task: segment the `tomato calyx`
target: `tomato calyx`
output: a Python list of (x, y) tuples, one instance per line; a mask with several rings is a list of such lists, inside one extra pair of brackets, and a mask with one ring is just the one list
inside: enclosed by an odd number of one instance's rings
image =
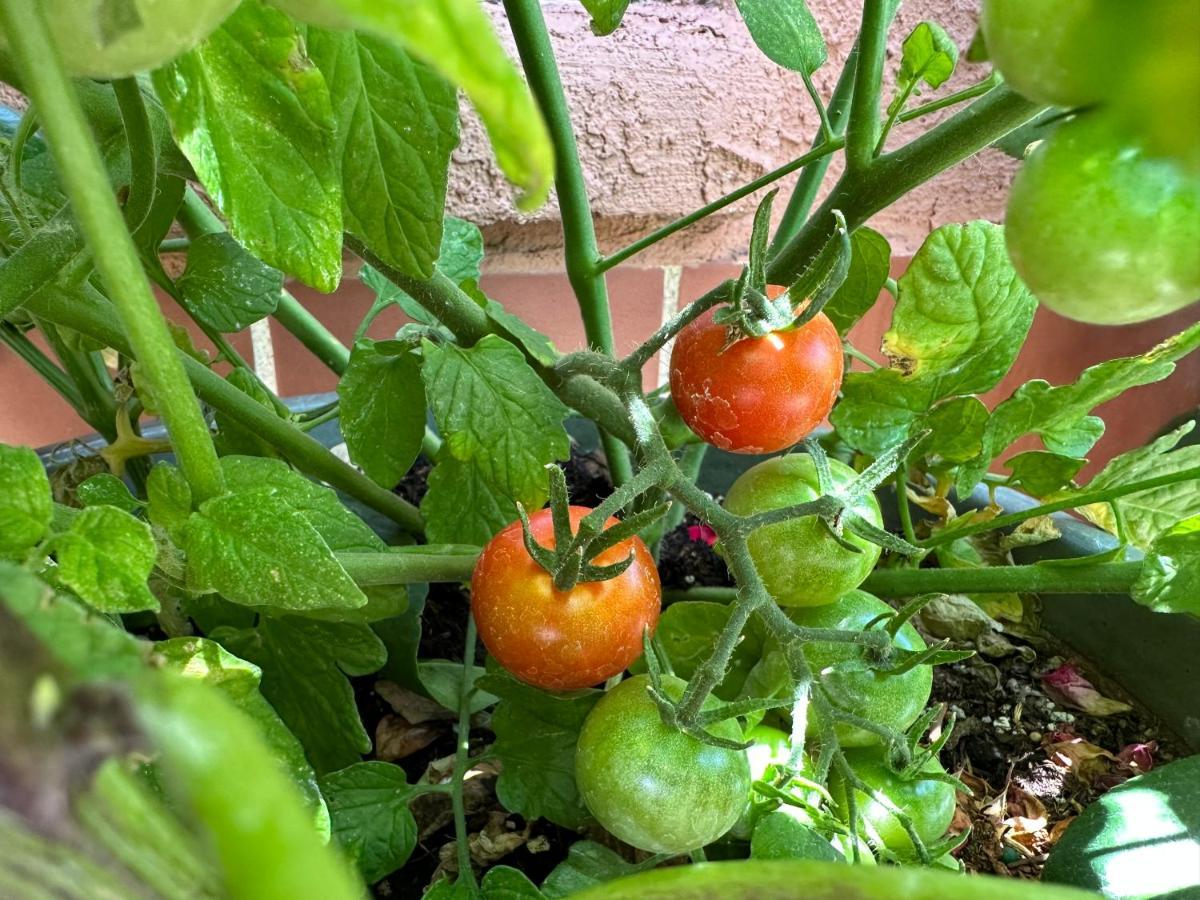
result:
[(751, 237), (748, 263), (733, 286), (728, 305), (715, 311), (714, 321), (726, 327), (726, 349), (744, 338), (760, 338), (773, 333), (802, 327), (818, 314), (846, 279), (851, 259), (850, 231), (840, 210), (833, 210), (834, 227), (828, 239), (795, 281), (783, 290), (767, 284), (767, 247), (771, 209), (776, 191), (772, 191), (764, 199), (756, 211)]
[(533, 534), (528, 514), (521, 503), (516, 504), (522, 528), (523, 543), (531, 558), (550, 575), (557, 590), (567, 592), (580, 583), (605, 581), (618, 577), (634, 563), (634, 551), (616, 563), (598, 565), (593, 562), (599, 555), (636, 535), (666, 513), (669, 504), (663, 503), (634, 514), (605, 530), (604, 524), (627, 496), (631, 497), (652, 483), (653, 470), (645, 470), (622, 490), (614, 494), (581, 521), (576, 532), (572, 532), (567, 488), (564, 474), (557, 465), (549, 465), (550, 508), (554, 535), (554, 548), (549, 548), (539, 543)]

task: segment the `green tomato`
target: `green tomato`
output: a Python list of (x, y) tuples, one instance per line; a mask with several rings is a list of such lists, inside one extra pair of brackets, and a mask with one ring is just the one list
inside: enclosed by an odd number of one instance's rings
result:
[(106, 19), (116, 19), (116, 14), (106, 10), (123, 6), (102, 0), (42, 0), (52, 35), (70, 75), (112, 80), (157, 68), (196, 46), (212, 33), (237, 6), (240, 0), (131, 0), (137, 16), (129, 26), (112, 28), (115, 32), (109, 40), (102, 40)]
[[(748, 539), (751, 556), (768, 592), (783, 606), (818, 606), (832, 603), (862, 583), (877, 562), (881, 551), (879, 546), (846, 532), (846, 539), (863, 552), (855, 553), (841, 546), (817, 517), (806, 517), (765, 526), (753, 532)], [(724, 503), (726, 510), (739, 515), (750, 515), (816, 499), (820, 495), (815, 467), (809, 454), (794, 453), (769, 459), (748, 469), (731, 486)], [(878, 501), (871, 495), (853, 509), (866, 522), (882, 528), (882, 517)], [(829, 463), (834, 485), (845, 487), (857, 477), (855, 470), (831, 458)]]
[(986, 0), (981, 9), (980, 24), (990, 59), (1011, 86), (1026, 97), (1044, 103), (1069, 107), (1086, 105), (1105, 98), (1112, 90), (1114, 71), (1119, 71), (1131, 51), (1126, 41), (1129, 15), (1123, 4), (1115, 0)]
[(759, 724), (746, 732), (744, 740), (753, 744), (746, 751), (749, 762), (752, 782), (761, 780), (770, 766), (779, 766), (785, 764), (789, 758), (791, 747), (790, 736), (782, 730), (771, 726)]
[(1128, 139), (1112, 118), (1101, 112), (1084, 114), (1064, 124), (1030, 154), (1014, 182), (1006, 216), (1006, 246), (1016, 270), (1042, 304), (1071, 319), (1098, 324), (1120, 324), (1143, 321), (1175, 311), (1200, 298), (1200, 176), (1167, 159), (1150, 158), (1141, 145)]
[[(676, 854), (697, 849), (721, 837), (734, 825), (745, 808), (750, 789), (750, 769), (746, 753), (705, 744), (663, 723), (658, 708), (646, 691), (651, 679), (643, 674), (624, 681), (599, 700), (584, 722), (576, 752), (576, 779), (582, 798), (595, 819), (616, 837), (636, 847), (653, 852)], [(742, 735), (736, 721), (728, 720), (709, 726), (709, 732), (719, 737), (740, 742)], [(663, 692), (677, 701), (686, 685), (681, 679), (663, 676)], [(718, 701), (710, 697), (703, 708), (711, 709)]]
[[(927, 845), (934, 843), (944, 835), (953, 818), (955, 810), (955, 789), (945, 782), (918, 778), (905, 780), (888, 766), (882, 748), (846, 751), (846, 761), (863, 782), (909, 816), (919, 838)], [(863, 823), (868, 823), (887, 848), (903, 856), (915, 854), (915, 849), (907, 832), (887, 807), (861, 791), (856, 791), (855, 796), (861, 831), (867, 833)], [(830, 778), (829, 788), (839, 817), (848, 823), (847, 786), (843, 778), (836, 771)], [(930, 774), (946, 774), (937, 759), (930, 759), (921, 771)]]
[[(861, 652), (855, 645), (815, 642), (804, 645), (804, 655), (836, 705), (872, 722), (902, 731), (918, 718), (928, 702), (932, 687), (932, 667), (925, 665), (917, 666), (899, 675), (886, 675), (876, 670), (842, 672), (835, 670), (839, 665), (861, 660)], [(806, 627), (851, 630), (862, 630), (871, 620), (895, 610), (871, 594), (855, 590), (829, 606), (789, 610), (790, 617), (798, 624)], [(838, 721), (834, 727), (842, 747), (865, 747), (881, 743), (881, 737), (876, 733)], [(906, 622), (897, 633), (892, 645), (903, 650), (918, 651), (926, 649), (926, 644), (913, 626)], [(820, 738), (822, 721), (815, 707), (809, 706), (808, 738)]]

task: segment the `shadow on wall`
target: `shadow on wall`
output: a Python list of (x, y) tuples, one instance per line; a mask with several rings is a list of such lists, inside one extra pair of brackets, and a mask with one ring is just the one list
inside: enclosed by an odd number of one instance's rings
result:
[[(1120, 327), (1091, 326), (1070, 321), (1043, 309), (1038, 312), (1029, 338), (1012, 371), (1000, 386), (982, 398), (991, 406), (1008, 395), (1019, 384), (1038, 377), (1057, 385), (1075, 380), (1083, 369), (1112, 357), (1139, 354), (1195, 321), (1196, 306), (1152, 322)], [(618, 351), (625, 354), (656, 329), (665, 316), (739, 271), (736, 266), (712, 264), (679, 270), (620, 268), (609, 275)], [(1181, 360), (1171, 378), (1132, 390), (1097, 410), (1108, 426), (1082, 474), (1086, 479), (1114, 455), (1148, 441), (1173, 420), (1200, 406), (1200, 353)], [(65, 403), (6, 348), (0, 348), (0, 441), (35, 446), (68, 440), (88, 430)], [(566, 277), (555, 274), (497, 274), (483, 277), (483, 290), (550, 336), (561, 351), (580, 349), (584, 335)], [(333, 391), (337, 378), (313, 359), (297, 341), (272, 322), (274, 361), (282, 396)], [(343, 341), (349, 342), (371, 303), (372, 293), (356, 280), (348, 280), (335, 295), (322, 295), (293, 284), (297, 296)], [(850, 334), (854, 345), (883, 363), (880, 341), (890, 322), (891, 302), (885, 297)], [(390, 337), (405, 320), (398, 310), (391, 310), (377, 319), (368, 333), (375, 338)], [(660, 383), (660, 361), (655, 357), (644, 370), (644, 383), (649, 387)], [(233, 336), (234, 347), (248, 359), (252, 358), (251, 338), (245, 333)], [(172, 321), (187, 323), (186, 317), (167, 299), (162, 303)], [(1019, 442), (1010, 453), (1039, 447), (1035, 438)], [(197, 346), (207, 347), (204, 337), (191, 328)], [(898, 259), (892, 274), (898, 277), (907, 262)]]

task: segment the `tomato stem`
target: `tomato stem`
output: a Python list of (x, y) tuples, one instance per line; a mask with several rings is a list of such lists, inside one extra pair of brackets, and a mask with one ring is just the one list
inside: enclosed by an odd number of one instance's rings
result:
[(474, 689), (475, 671), (474, 663), (477, 635), (476, 625), (473, 616), (468, 613), (463, 655), (463, 668), (460, 689), (455, 761), (451, 784), (451, 793), (456, 839), (456, 850), (460, 882), (464, 881), (473, 895), (476, 884), (472, 863), (466, 819), (464, 792), (464, 781), (469, 761), (470, 703)]

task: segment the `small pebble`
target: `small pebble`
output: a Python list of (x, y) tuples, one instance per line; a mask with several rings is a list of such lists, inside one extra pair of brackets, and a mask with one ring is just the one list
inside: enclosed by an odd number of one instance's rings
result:
[(1037, 731), (1029, 732), (1028, 736), (1030, 740), (1036, 743), (1040, 743), (1043, 737), (1042, 733)]
[(991, 724), (993, 720), (990, 716), (984, 716), (979, 720), (984, 724)]

